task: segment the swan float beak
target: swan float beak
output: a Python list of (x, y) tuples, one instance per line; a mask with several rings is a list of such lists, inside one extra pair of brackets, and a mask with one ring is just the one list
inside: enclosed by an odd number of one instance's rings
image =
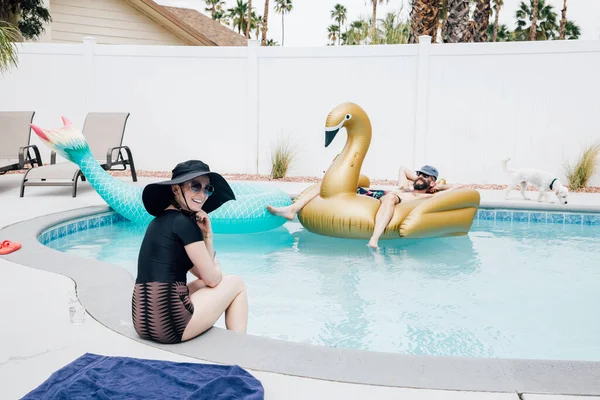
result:
[[(345, 124), (352, 119), (352, 115), (349, 113), (347, 113), (347, 104), (342, 104), (331, 111), (326, 120), (325, 135), (325, 147), (328, 147), (331, 142), (332, 142), (336, 135)], [(332, 127), (337, 121), (341, 121)]]
[(325, 147), (328, 147), (331, 142), (332, 142), (336, 135), (339, 131), (343, 122), (339, 126), (331, 128), (326, 128), (325, 137)]

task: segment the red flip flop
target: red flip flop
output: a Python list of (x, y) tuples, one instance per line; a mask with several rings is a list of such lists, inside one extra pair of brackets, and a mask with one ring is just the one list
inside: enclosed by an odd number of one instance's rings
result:
[(17, 242), (12, 242), (8, 240), (5, 240), (0, 243), (0, 255), (6, 255), (18, 250), (21, 248), (21, 244)]

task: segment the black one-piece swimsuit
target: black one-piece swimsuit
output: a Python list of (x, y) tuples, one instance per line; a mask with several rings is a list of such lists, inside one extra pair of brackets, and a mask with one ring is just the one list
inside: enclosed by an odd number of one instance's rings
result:
[(180, 343), (183, 333), (194, 312), (194, 308), (191, 302), (187, 285), (186, 274), (193, 265), (186, 252), (184, 246), (191, 243), (204, 240), (202, 234), (197, 224), (177, 210), (169, 210), (152, 220), (148, 227), (140, 249), (138, 260), (138, 271), (132, 298), (132, 318), (134, 327), (137, 333), (141, 338), (162, 343)]

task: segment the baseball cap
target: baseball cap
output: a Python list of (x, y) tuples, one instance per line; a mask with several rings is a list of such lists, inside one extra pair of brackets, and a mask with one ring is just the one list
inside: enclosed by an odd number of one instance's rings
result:
[(420, 172), (427, 175), (434, 177), (437, 180), (439, 173), (438, 175), (438, 170), (434, 167), (430, 165), (425, 165), (415, 172)]

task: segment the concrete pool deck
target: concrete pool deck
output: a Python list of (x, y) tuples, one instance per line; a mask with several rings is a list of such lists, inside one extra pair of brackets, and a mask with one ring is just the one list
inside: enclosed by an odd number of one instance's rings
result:
[[(6, 326), (11, 328), (0, 330), (0, 384), (2, 388), (3, 398), (19, 398), (40, 384), (52, 373), (86, 352), (102, 354), (192, 362), (200, 361), (133, 340), (106, 327), (88, 316), (82, 325), (70, 325), (68, 314), (67, 293), (75, 287), (73, 281), (65, 276), (26, 267), (0, 257), (1, 278), (0, 307)], [(322, 398), (395, 398), (422, 399), (446, 398), (451, 399), (519, 399), (518, 391), (499, 393), (464, 391), (445, 391), (351, 384), (250, 370), (264, 384), (267, 399)], [(21, 175), (0, 176), (0, 203), (2, 207), (0, 214), (0, 228), (46, 215), (85, 207), (106, 205), (87, 183), (82, 183), (77, 198), (71, 198), (69, 189), (57, 187), (30, 188), (23, 199), (17, 196)], [(502, 201), (502, 192), (490, 191), (481, 191), (482, 201), (508, 208), (513, 204), (534, 209), (537, 204), (518, 200), (506, 202)], [(582, 209), (600, 207), (600, 195), (583, 193), (573, 195), (569, 203)], [(293, 195), (298, 193), (311, 183), (274, 183)], [(560, 400), (568, 397), (530, 394), (525, 391), (521, 398), (529, 400)], [(534, 392), (563, 394), (549, 387)], [(599, 394), (597, 386), (586, 393), (583, 387), (580, 394)], [(159, 179), (140, 178), (140, 186)], [(452, 365), (440, 373), (452, 374)], [(519, 199), (519, 194), (515, 190), (510, 198)], [(553, 375), (553, 371), (539, 371), (540, 375), (547, 374)], [(477, 382), (472, 382), (472, 388), (480, 387)], [(4, 236), (0, 231), (0, 239), (12, 239)], [(578, 377), (572, 377), (575, 385)], [(125, 178), (120, 178), (127, 182), (132, 182)]]

